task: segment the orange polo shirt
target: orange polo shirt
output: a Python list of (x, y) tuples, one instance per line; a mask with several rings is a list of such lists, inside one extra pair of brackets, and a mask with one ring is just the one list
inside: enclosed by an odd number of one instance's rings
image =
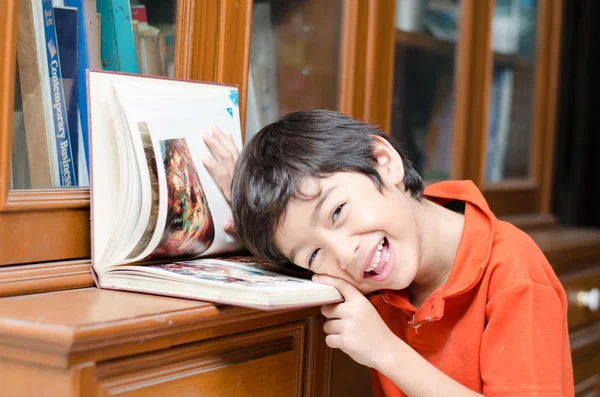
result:
[[(372, 303), (393, 332), (437, 368), (465, 386), (486, 396), (574, 396), (574, 390), (567, 322), (567, 302), (564, 290), (542, 252), (528, 235), (511, 225), (495, 218), (477, 187), (471, 181), (450, 181), (431, 185), (425, 191), (426, 197), (442, 205), (455, 201), (464, 202), (465, 210), (464, 228), (452, 269), (445, 284), (440, 287), (417, 309), (409, 301), (405, 291), (385, 290), (370, 298)], [(381, 373), (372, 371), (375, 392), (378, 397), (406, 396), (403, 392)]]

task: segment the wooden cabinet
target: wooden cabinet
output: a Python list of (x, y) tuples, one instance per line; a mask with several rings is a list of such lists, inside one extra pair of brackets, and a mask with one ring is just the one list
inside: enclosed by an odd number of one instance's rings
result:
[(3, 321), (0, 364), (1, 395), (72, 396), (161, 396), (169, 394), (215, 396), (323, 396), (328, 374), (329, 353), (321, 342), (317, 308), (289, 312), (269, 313), (230, 307), (220, 307), (201, 302), (89, 288), (0, 299), (0, 310), (3, 320), (10, 317), (12, 321)]
[[(398, 10), (393, 0), (167, 0), (131, 1), (147, 5), (148, 21), (173, 37), (163, 74), (239, 85), (242, 118), (247, 134), (287, 111), (313, 107), (336, 109), (381, 126), (389, 134), (401, 140), (428, 183), (446, 178), (471, 179), (481, 188), (495, 213), (529, 232), (549, 258), (569, 294), (569, 319), (577, 395), (600, 395), (600, 313), (582, 305), (580, 296), (600, 286), (600, 230), (568, 228), (557, 223), (551, 209), (555, 134), (558, 100), (563, 0), (524, 1), (517, 20), (525, 23), (516, 49), (495, 39), (515, 14), (494, 0), (428, 1), (439, 11), (450, 11), (457, 23), (447, 38), (426, 29), (394, 25)], [(18, 61), (19, 39), (25, 26), (19, 13), (28, 0), (5, 0), (0, 19), (0, 279), (0, 395), (126, 396), (175, 394), (230, 395), (367, 396), (371, 393), (368, 371), (325, 346), (318, 308), (269, 313), (163, 297), (96, 290), (90, 275), (89, 192), (86, 186), (67, 187), (39, 186), (26, 176), (40, 161), (28, 147), (19, 119), (26, 111), (20, 79), (27, 64)]]

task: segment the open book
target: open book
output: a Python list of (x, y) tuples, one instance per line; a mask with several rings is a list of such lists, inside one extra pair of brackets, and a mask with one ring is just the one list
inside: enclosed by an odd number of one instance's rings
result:
[(239, 256), (242, 247), (236, 236), (228, 235), (221, 226), (223, 220), (231, 215), (229, 204), (201, 162), (201, 157), (211, 155), (201, 136), (215, 124), (226, 133), (231, 133), (238, 148), (242, 147), (237, 88), (233, 86), (88, 70), (89, 112), (90, 119), (92, 272), (98, 287), (188, 298), (265, 309), (275, 309), (308, 306), (341, 301), (342, 297), (335, 288), (313, 282), (256, 259)]

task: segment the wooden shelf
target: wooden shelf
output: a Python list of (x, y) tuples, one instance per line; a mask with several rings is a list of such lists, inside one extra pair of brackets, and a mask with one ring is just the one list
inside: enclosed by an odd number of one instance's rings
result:
[[(442, 55), (446, 55), (451, 56), (455, 54), (456, 48), (455, 43), (438, 39), (429, 34), (420, 32), (410, 32), (397, 29), (395, 31), (395, 38), (396, 44), (399, 44), (438, 53)], [(494, 61), (503, 64), (509, 64), (521, 67), (532, 66), (534, 63), (532, 58), (526, 56), (515, 54), (507, 54), (495, 52), (494, 55)]]
[(396, 29), (395, 34), (395, 38), (396, 44), (400, 44), (412, 47), (419, 48), (442, 54), (453, 55), (455, 51), (455, 44), (451, 42), (440, 40), (426, 33), (422, 33), (410, 32)]

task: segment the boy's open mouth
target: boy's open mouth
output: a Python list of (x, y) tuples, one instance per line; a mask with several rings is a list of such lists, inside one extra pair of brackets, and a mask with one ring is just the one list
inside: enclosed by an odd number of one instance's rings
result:
[(385, 236), (379, 243), (373, 255), (370, 260), (370, 264), (369, 264), (364, 272), (364, 277), (369, 278), (375, 276), (380, 275), (387, 264), (389, 260), (390, 256), (389, 244)]

